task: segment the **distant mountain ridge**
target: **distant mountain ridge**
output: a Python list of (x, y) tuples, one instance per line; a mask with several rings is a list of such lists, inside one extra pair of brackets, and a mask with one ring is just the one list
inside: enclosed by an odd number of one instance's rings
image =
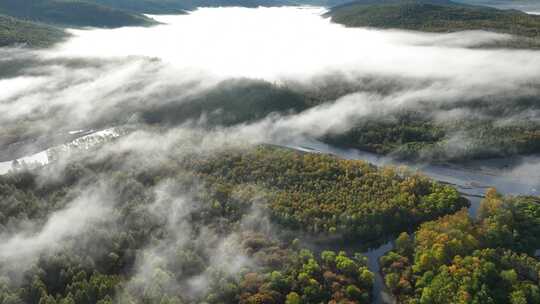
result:
[(361, 0), (335, 7), (328, 12), (327, 16), (332, 18), (332, 21), (350, 27), (370, 27), (388, 29), (392, 28), (430, 32), (451, 32), (467, 30), (484, 30), (521, 36), (529, 38), (540, 38), (540, 16), (529, 15), (517, 10), (502, 10), (490, 7), (471, 5), (445, 0)]
[(60, 29), (47, 25), (20, 20), (9, 16), (0, 15), (0, 47), (12, 45), (22, 45), (32, 47), (44, 47), (49, 46), (62, 39), (68, 36), (66, 33)]
[(142, 14), (182, 14), (202, 6), (241, 6), (250, 7), (291, 5), (287, 0), (154, 0), (0, 0), (0, 47), (18, 44), (34, 47), (42, 47), (51, 45), (67, 35), (60, 27), (89, 27), (112, 28), (127, 26), (149, 26), (158, 22)]
[(161, 14), (180, 13), (202, 7), (236, 6), (248, 7), (269, 6), (275, 6), (292, 5), (294, 2), (287, 0), (85, 0), (90, 2), (115, 8), (125, 10), (141, 13), (156, 14)]
[[(334, 22), (353, 27), (393, 28), (434, 32), (449, 32), (465, 30), (487, 30), (533, 38), (540, 37), (540, 16), (531, 16), (516, 10), (499, 10), (495, 8), (459, 3), (449, 0), (359, 0), (352, 2), (348, 0), (0, 0), (0, 14), (17, 19), (3, 19), (0, 28), (0, 41), (5, 45), (9, 45), (9, 41), (35, 46), (43, 46), (52, 41), (59, 39), (61, 30), (44, 25), (44, 23), (56, 26), (113, 28), (125, 26), (148, 26), (158, 23), (143, 14), (182, 14), (200, 7), (237, 6), (248, 7), (297, 5), (317, 5), (333, 7), (327, 14)], [(36, 34), (41, 33), (42, 37)]]
[(533, 11), (540, 12), (540, 1), (536, 0), (454, 0), (457, 2), (471, 4), (475, 5), (490, 6), (497, 8), (504, 9), (518, 9), (524, 11)]
[(76, 0), (2, 0), (0, 3), (0, 13), (21, 19), (59, 25), (82, 27), (86, 26), (111, 28), (125, 26), (143, 26), (157, 23), (149, 18), (142, 15), (84, 1)]

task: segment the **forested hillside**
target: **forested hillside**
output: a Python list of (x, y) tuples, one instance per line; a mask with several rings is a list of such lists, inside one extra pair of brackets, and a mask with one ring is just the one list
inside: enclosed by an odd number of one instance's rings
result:
[(342, 236), (351, 240), (374, 240), (431, 218), (454, 212), (468, 205), (467, 201), (459, 195), (455, 189), (434, 182), (425, 177), (390, 168), (379, 169), (367, 163), (360, 161), (341, 160), (331, 156), (315, 154), (305, 154), (276, 148), (264, 147), (245, 153), (221, 154), (212, 159), (201, 162), (191, 159), (185, 165), (192, 166), (204, 179), (214, 180), (233, 190), (238, 185), (254, 184), (268, 190), (269, 198), (269, 208), (273, 218), (279, 223), (290, 229), (301, 230), (317, 235)]
[(251, 7), (288, 5), (301, 4), (286, 1), (274, 0), (245, 0), (231, 1), (209, 0), (195, 1), (187, 0), (52, 0), (2, 0), (0, 4), (0, 46), (24, 45), (35, 47), (46, 47), (60, 41), (65, 36), (60, 29), (41, 24), (45, 22), (54, 26), (97, 27), (112, 28), (126, 26), (145, 26), (155, 24), (157, 22), (141, 14), (183, 14), (187, 11), (202, 7), (233, 6)]
[(86, 0), (89, 2), (95, 3), (115, 8), (142, 13), (157, 14), (173, 14), (181, 13), (201, 7), (222, 7), (233, 6), (248, 7), (269, 6), (292, 5), (294, 2), (287, 0)]
[(351, 27), (371, 27), (387, 29), (391, 28), (433, 32), (452, 32), (468, 30), (483, 30), (516, 35), (531, 38), (537, 38), (540, 34), (540, 16), (531, 15), (515, 10), (502, 10), (481, 6), (466, 5), (444, 0), (390, 0), (382, 1), (362, 0), (334, 8), (326, 15), (331, 17), (333, 21)]
[(540, 3), (535, 0), (457, 0), (456, 2), (464, 3), (468, 4), (479, 5), (490, 6), (503, 9), (517, 9), (522, 11), (531, 12), (540, 12)]
[(536, 197), (503, 197), (491, 188), (482, 203), (478, 219), (471, 219), (465, 210), (456, 214), (423, 224), (413, 237), (404, 232), (396, 241), (396, 249), (381, 258), (386, 285), (398, 298), (401, 303), (540, 303), (539, 277), (540, 271), (540, 263), (534, 258), (535, 252), (540, 246), (540, 200)]
[[(50, 243), (42, 256), (33, 256), (34, 247), (18, 254), (9, 250), (18, 240), (5, 241), (0, 261), (3, 277), (0, 290), (0, 299), (7, 303), (183, 303), (204, 301), (208, 303), (370, 303), (373, 274), (366, 267), (367, 259), (360, 254), (340, 252), (339, 248), (321, 243), (315, 252), (301, 249), (307, 235), (324, 240), (328, 236), (355, 236), (354, 241), (359, 247), (365, 241), (413, 226), (420, 221), (451, 213), (467, 204), (452, 188), (390, 168), (378, 169), (360, 161), (347, 161), (324, 155), (309, 155), (273, 147), (261, 146), (204, 156), (198, 153), (183, 155), (169, 151), (164, 159), (157, 151), (155, 161), (133, 166), (127, 164), (135, 155), (115, 153), (107, 157), (93, 158), (94, 151), (66, 166), (61, 175), (44, 182), (40, 176), (53, 168), (44, 168), (30, 172), (23, 169), (0, 178), (0, 233), (5, 235), (22, 230), (29, 222), (38, 227), (56, 227), (56, 234), (66, 233), (53, 220), (69, 214), (57, 211), (85, 208), (84, 214), (96, 212), (96, 205), (84, 205), (85, 200), (97, 195), (108, 214), (87, 223), (90, 233), (64, 240), (61, 245)], [(25, 259), (24, 273), (8, 272), (19, 256)], [(98, 181), (105, 176), (109, 176), (108, 187)], [(202, 285), (197, 289), (192, 285), (197, 282)], [(78, 229), (75, 221), (70, 230)]]
[(88, 2), (76, 0), (4, 0), (0, 2), (0, 13), (14, 17), (31, 21), (36, 21), (58, 25), (75, 26), (86, 26), (111, 28), (125, 26), (140, 26), (149, 25), (156, 22), (142, 15), (116, 9)]
[[(495, 123), (497, 117), (504, 115), (510, 116), (538, 108), (537, 98), (532, 96), (523, 97), (501, 96), (486, 100), (479, 99), (466, 103), (459, 103), (440, 106), (432, 104), (425, 108), (405, 110), (382, 117), (367, 117), (345, 132), (323, 136), (320, 140), (343, 147), (350, 147), (379, 154), (390, 155), (396, 158), (429, 161), (442, 161), (486, 158), (533, 154), (540, 151), (540, 124), (533, 119), (525, 118), (502, 125)], [(195, 96), (179, 104), (163, 104), (159, 107), (140, 109), (140, 117), (148, 124), (158, 124), (177, 125), (192, 119), (204, 118), (205, 123), (210, 126), (228, 126), (240, 123), (254, 122), (265, 117), (271, 113), (279, 113), (283, 115), (305, 111), (360, 89), (372, 90), (379, 94), (401, 84), (383, 84), (372, 87), (370, 78), (358, 86), (339, 79), (318, 88), (300, 89), (293, 86), (280, 86), (261, 81), (234, 80), (221, 83), (215, 88), (199, 96)], [(481, 117), (470, 119), (458, 117), (443, 121), (438, 121), (433, 117), (433, 113), (450, 109), (482, 113)]]
[(180, 14), (185, 12), (188, 8), (182, 0), (91, 0), (87, 1), (90, 2), (114, 8), (119, 9), (141, 13), (156, 14)]
[(538, 153), (540, 149), (540, 127), (536, 122), (525, 119), (519, 123), (506, 125), (497, 125), (492, 118), (476, 120), (458, 119), (447, 122), (437, 122), (426, 118), (421, 111), (398, 115), (397, 120), (368, 120), (355, 126), (352, 130), (339, 135), (326, 136), (325, 141), (341, 146), (354, 148), (379, 154), (390, 155), (395, 158), (402, 159), (432, 161), (439, 162), (477, 159), (498, 158), (516, 155), (528, 155)]
[(68, 36), (60, 29), (42, 24), (25, 21), (8, 16), (0, 15), (0, 47), (12, 45), (22, 45), (32, 47), (44, 47), (49, 46)]

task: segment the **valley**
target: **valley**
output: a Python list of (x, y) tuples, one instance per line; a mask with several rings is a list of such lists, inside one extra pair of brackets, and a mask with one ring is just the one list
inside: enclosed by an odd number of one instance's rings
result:
[(240, 303), (244, 304), (377, 303), (539, 303), (540, 187), (539, 129), (540, 63), (536, 17), (496, 1), (459, 3), (443, 0), (328, 1), (42, 0), (29, 2), (5, 0), (0, 5), (0, 79), (0, 229), (0, 304), (137, 304)]

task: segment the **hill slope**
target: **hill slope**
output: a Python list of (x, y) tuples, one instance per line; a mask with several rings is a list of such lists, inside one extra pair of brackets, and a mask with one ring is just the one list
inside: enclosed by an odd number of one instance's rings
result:
[(55, 24), (73, 26), (81, 26), (104, 27), (109, 28), (125, 26), (139, 26), (152, 24), (154, 21), (142, 15), (129, 12), (100, 5), (93, 3), (76, 0), (2, 0), (0, 3), (0, 13), (14, 17), (27, 20)]
[(232, 6), (252, 7), (265, 6), (272, 6), (291, 5), (293, 1), (283, 0), (86, 0), (90, 2), (119, 9), (142, 13), (159, 14), (181, 13), (187, 10), (192, 10), (201, 7)]
[(529, 11), (536, 12), (540, 12), (540, 1), (534, 0), (474, 0), (454, 0), (457, 2), (469, 4), (489, 6), (495, 7), (501, 9), (516, 9), (527, 12)]
[(18, 44), (26, 45), (32, 47), (41, 47), (48, 46), (66, 37), (66, 33), (59, 29), (50, 26), (16, 19), (8, 16), (0, 15), (0, 47)]
[(364, 0), (334, 8), (327, 15), (335, 22), (351, 27), (365, 27), (392, 28), (433, 32), (450, 32), (466, 30), (486, 30), (528, 37), (540, 37), (540, 16), (535, 16), (514, 10), (500, 10), (493, 8), (460, 4), (444, 0), (435, 1), (389, 0), (376, 1), (372, 0)]
[(115, 0), (88, 0), (86, 1), (101, 5), (118, 9), (130, 11), (139, 13), (158, 14), (169, 14), (173, 13), (177, 14), (182, 13), (189, 8), (185, 5), (183, 0)]

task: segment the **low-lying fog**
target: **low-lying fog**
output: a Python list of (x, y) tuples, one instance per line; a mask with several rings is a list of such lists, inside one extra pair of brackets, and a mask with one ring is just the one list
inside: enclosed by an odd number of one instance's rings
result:
[(297, 78), (304, 79), (335, 71), (353, 73), (391, 75), (418, 77), (467, 77), (471, 81), (488, 82), (482, 76), (500, 77), (504, 79), (513, 79), (517, 76), (528, 77), (537, 73), (530, 64), (538, 65), (539, 57), (527, 55), (519, 56), (514, 52), (484, 51), (464, 49), (499, 40), (507, 40), (509, 36), (483, 32), (471, 32), (455, 34), (423, 34), (399, 31), (384, 31), (346, 28), (323, 17), (324, 10), (317, 8), (204, 8), (187, 15), (175, 16), (152, 16), (164, 25), (147, 28), (124, 28), (113, 30), (72, 30), (75, 37), (52, 52), (46, 52), (45, 57), (73, 57), (124, 58), (128, 56), (141, 56), (160, 59), (169, 66), (193, 73), (198, 71), (211, 76), (262, 78), (273, 81), (285, 78)]
[[(259, 95), (269, 94), (271, 102), (279, 103), (284, 95), (292, 105), (296, 102), (296, 92), (324, 100), (308, 109), (270, 113), (222, 125), (204, 126), (210, 118), (222, 114), (219, 110), (191, 117), (192, 121), (141, 128), (125, 136), (111, 131), (106, 134), (117, 139), (84, 157), (97, 159), (116, 154), (119, 168), (142, 170), (167, 161), (174, 152), (175, 159), (182, 159), (182, 152), (209, 154), (239, 143), (255, 144), (267, 142), (290, 143), (296, 140), (345, 132), (370, 115), (389, 117), (401, 111), (420, 108), (436, 121), (490, 116), (502, 124), (518, 123), (525, 119), (538, 120), (540, 114), (530, 109), (508, 111), (506, 116), (497, 117), (479, 107), (469, 107), (469, 102), (480, 100), (489, 104), (503, 104), (512, 98), (540, 96), (540, 51), (479, 49), (478, 46), (511, 39), (508, 35), (480, 32), (437, 34), (345, 28), (323, 17), (324, 10), (317, 8), (210, 8), (179, 16), (154, 16), (162, 25), (146, 28), (137, 28), (72, 30), (73, 37), (53, 49), (38, 51), (23, 49), (0, 49), (0, 162), (35, 153), (78, 137), (80, 147), (93, 142), (84, 130), (101, 130), (117, 126), (138, 126), (142, 116), (153, 122), (155, 112), (171, 120), (184, 112), (168, 112), (183, 103), (206, 103), (225, 100), (233, 104), (232, 109), (242, 110), (246, 99), (258, 101)], [(0, 231), (0, 270), (16, 268), (15, 274), (21, 274), (32, 265), (31, 261), (48, 252), (58, 252), (69, 238), (99, 248), (107, 245), (91, 242), (79, 236), (95, 234), (89, 227), (101, 227), (105, 230), (116, 231), (120, 216), (109, 209), (119, 203), (109, 177), (99, 176), (104, 180), (93, 188), (82, 182), (63, 208), (46, 215), (39, 221), (24, 220)], [(165, 183), (156, 187), (157, 199), (135, 215), (144, 222), (143, 214), (155, 214), (172, 227), (168, 236), (138, 251), (132, 283), (154, 281), (147, 273), (158, 261), (171, 258), (171, 252), (186, 245), (191, 229), (185, 218), (197, 205), (189, 195)], [(237, 248), (235, 234), (210, 238), (214, 231), (204, 231), (193, 242), (207, 248), (211, 263), (237, 271), (245, 261), (237, 261), (242, 255), (232, 249), (230, 254), (221, 247)], [(43, 180), (55, 180), (62, 172), (65, 162), (59, 161), (40, 172)], [(523, 179), (520, 173), (536, 173), (540, 163), (537, 159), (528, 159), (526, 163), (519, 163), (521, 172), (510, 172)], [(204, 272), (198, 280), (184, 285), (192, 291), (206, 288), (208, 273)], [(245, 222), (267, 223), (256, 207)], [(459, 135), (454, 142), (457, 146), (466, 139)]]
[[(439, 121), (467, 117), (473, 118), (489, 116), (481, 108), (471, 109), (466, 106), (468, 101), (482, 99), (491, 103), (504, 103), (508, 98), (538, 96), (540, 85), (540, 52), (523, 50), (479, 49), (478, 46), (511, 39), (508, 35), (477, 31), (445, 34), (439, 34), (343, 27), (324, 17), (322, 8), (283, 7), (279, 8), (203, 8), (184, 16), (152, 16), (163, 24), (152, 27), (130, 27), (111, 30), (103, 29), (70, 30), (72, 38), (53, 49), (38, 51), (19, 49), (0, 49), (0, 126), (0, 148), (36, 137), (48, 143), (51, 134), (91, 128), (99, 129), (134, 120), (145, 110), (178, 104), (208, 91), (226, 90), (228, 85), (222, 81), (234, 78), (236, 82), (263, 81), (300, 91), (324, 91), (335, 83), (346, 86), (342, 95), (329, 97), (327, 102), (303, 112), (281, 116), (273, 115), (242, 126), (243, 134), (257, 134), (257, 141), (295, 136), (318, 136), (346, 131), (367, 115), (391, 115), (404, 109), (433, 108), (429, 114)], [(511, 123), (525, 118), (537, 120), (537, 111), (528, 110), (510, 113), (500, 123)], [(25, 134), (20, 141), (13, 139), (17, 132)]]

